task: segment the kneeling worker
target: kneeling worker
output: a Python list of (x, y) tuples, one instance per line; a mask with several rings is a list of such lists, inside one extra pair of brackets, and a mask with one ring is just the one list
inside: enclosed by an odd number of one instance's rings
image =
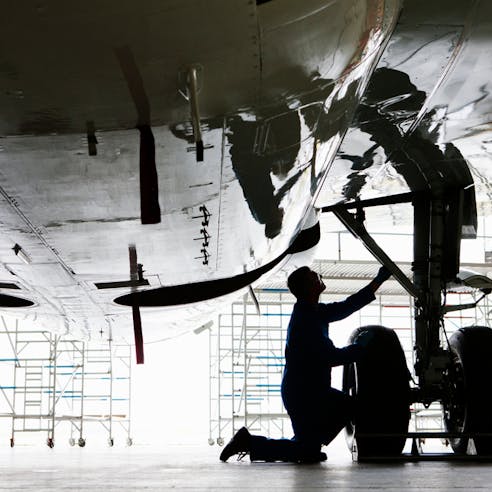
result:
[(245, 427), (241, 428), (224, 448), (220, 456), (221, 461), (227, 461), (232, 455), (249, 453), (251, 461), (281, 461), (310, 463), (325, 460), (326, 456), (321, 450), (321, 446), (330, 443), (345, 425), (349, 422), (354, 412), (352, 399), (347, 395), (331, 387), (331, 368), (357, 361), (362, 354), (368, 339), (362, 336), (360, 342), (341, 348), (336, 348), (328, 335), (328, 323), (346, 318), (375, 299), (375, 292), (383, 282), (390, 277), (390, 273), (385, 267), (381, 267), (376, 277), (365, 287), (342, 302), (336, 302), (327, 304), (319, 303), (320, 294), (326, 289), (320, 276), (308, 267), (300, 267), (288, 277), (288, 288), (297, 299), (288, 327), (285, 351), (286, 362), (283, 375), (281, 392), (284, 405), (289, 415), (295, 435), (293, 439), (271, 439), (261, 436), (251, 435)]

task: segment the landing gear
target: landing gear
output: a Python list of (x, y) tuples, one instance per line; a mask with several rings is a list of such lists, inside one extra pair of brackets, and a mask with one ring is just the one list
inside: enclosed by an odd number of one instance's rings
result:
[[(346, 428), (347, 444), (352, 451), (356, 449), (358, 457), (395, 456), (401, 453), (405, 444), (405, 435), (408, 431), (410, 394), (409, 375), (403, 350), (395, 332), (381, 326), (360, 327), (351, 334), (350, 342), (354, 344), (363, 332), (369, 332), (370, 339), (365, 349), (365, 355), (359, 362), (345, 366), (343, 376), (343, 391), (355, 398), (356, 404), (355, 416)], [(384, 434), (400, 434), (396, 437), (384, 437)]]
[[(489, 388), (492, 380), (492, 330), (484, 327), (461, 328), (451, 337), (449, 347), (443, 345), (441, 336), (445, 315), (450, 312), (474, 308), (484, 297), (492, 292), (492, 285), (487, 277), (468, 283), (459, 276), (460, 244), (464, 231), (468, 229), (475, 235), (477, 221), (475, 200), (472, 191), (473, 179), (465, 160), (458, 155), (458, 166), (449, 172), (439, 165), (441, 157), (447, 159), (432, 142), (422, 142), (427, 150), (421, 155), (422, 148), (412, 149), (405, 144), (404, 155), (409, 149), (412, 159), (430, 188), (425, 192), (414, 190), (410, 195), (334, 205), (322, 210), (333, 212), (352, 234), (361, 240), (376, 259), (390, 270), (394, 278), (414, 299), (414, 340), (416, 385), (410, 390), (403, 352), (394, 333), (381, 327), (369, 327), (374, 336), (367, 346), (365, 359), (346, 367), (344, 373), (344, 390), (356, 397), (357, 410), (353, 421), (347, 428), (349, 446), (360, 456), (394, 456), (401, 453), (407, 436), (413, 438), (412, 457), (419, 457), (421, 453), (415, 439), (444, 438), (450, 440), (454, 453), (467, 454), (492, 455), (492, 392)], [(404, 202), (409, 198), (414, 209), (413, 282), (406, 275), (377, 244), (364, 226), (364, 207)], [(427, 407), (435, 401), (442, 402), (447, 433), (433, 432), (408, 433), (409, 403), (417, 402)], [(457, 281), (468, 287), (482, 292), (482, 296), (468, 304), (446, 305), (446, 288)], [(362, 328), (352, 334), (352, 342), (362, 336)], [(357, 209), (354, 214), (348, 209)]]
[[(447, 430), (454, 433), (464, 433), (465, 437), (449, 439), (455, 454), (467, 454), (469, 439), (466, 434), (492, 434), (492, 395), (490, 389), (492, 378), (492, 328), (476, 326), (458, 329), (449, 339), (452, 358), (452, 363), (445, 375), (444, 379), (446, 391), (443, 401), (444, 420)], [(484, 436), (478, 436), (473, 438), (477, 455), (492, 455), (492, 437)]]

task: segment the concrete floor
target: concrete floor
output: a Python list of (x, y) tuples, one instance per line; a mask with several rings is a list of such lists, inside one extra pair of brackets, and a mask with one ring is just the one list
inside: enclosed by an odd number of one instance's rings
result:
[(280, 490), (284, 491), (295, 490), (380, 491), (453, 491), (492, 490), (492, 465), (481, 463), (433, 462), (387, 464), (353, 464), (349, 456), (329, 458), (327, 462), (317, 465), (270, 464), (231, 461), (222, 464), (218, 459), (218, 447), (173, 447), (162, 451), (136, 446), (129, 448), (69, 448), (60, 446), (51, 450), (45, 447), (4, 449), (0, 450), (0, 490), (73, 491), (111, 491), (184, 489), (189, 490)]

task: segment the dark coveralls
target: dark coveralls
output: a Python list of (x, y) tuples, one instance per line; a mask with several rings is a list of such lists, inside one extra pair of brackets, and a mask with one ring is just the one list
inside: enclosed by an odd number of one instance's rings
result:
[(356, 361), (359, 357), (363, 349), (360, 345), (354, 344), (341, 348), (336, 348), (328, 335), (328, 323), (346, 318), (375, 299), (374, 291), (368, 286), (341, 302), (314, 305), (301, 301), (296, 303), (289, 323), (285, 351), (286, 362), (282, 383), (282, 399), (290, 418), (295, 435), (293, 439), (271, 439), (261, 436), (251, 436), (250, 459), (254, 461), (294, 461), (311, 460), (316, 461), (322, 445), (331, 442), (351, 418), (353, 411), (351, 399), (343, 393), (331, 387), (331, 368)]

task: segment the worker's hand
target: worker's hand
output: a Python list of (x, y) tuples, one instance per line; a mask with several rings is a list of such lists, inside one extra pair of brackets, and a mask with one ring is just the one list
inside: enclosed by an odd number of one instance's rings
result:
[(358, 334), (357, 339), (356, 338), (355, 343), (365, 348), (375, 337), (374, 331), (372, 330), (365, 330)]
[(391, 273), (385, 266), (381, 266), (379, 270), (377, 275), (374, 280), (378, 283), (381, 284), (390, 278), (392, 274)]

